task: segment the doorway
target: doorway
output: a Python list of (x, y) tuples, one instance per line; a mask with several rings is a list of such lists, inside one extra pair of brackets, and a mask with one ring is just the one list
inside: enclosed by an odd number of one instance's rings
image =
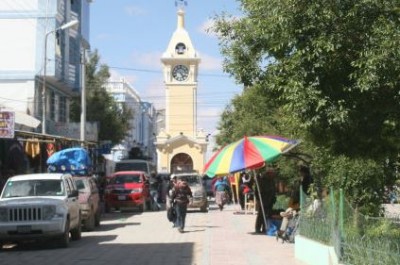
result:
[(192, 172), (193, 170), (193, 161), (191, 157), (188, 154), (184, 153), (179, 153), (172, 158), (170, 167), (171, 169), (171, 173), (188, 172)]

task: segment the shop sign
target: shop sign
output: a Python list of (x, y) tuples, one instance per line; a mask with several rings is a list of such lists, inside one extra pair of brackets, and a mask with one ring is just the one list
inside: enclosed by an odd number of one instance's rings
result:
[(0, 138), (14, 138), (15, 124), (15, 113), (10, 111), (0, 111)]

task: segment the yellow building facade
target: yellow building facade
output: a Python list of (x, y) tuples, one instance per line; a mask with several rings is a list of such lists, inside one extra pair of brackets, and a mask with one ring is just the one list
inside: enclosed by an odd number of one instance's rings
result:
[(197, 79), (199, 67), (201, 60), (193, 45), (189, 35), (184, 26), (185, 12), (181, 7), (177, 13), (177, 27), (172, 36), (168, 45), (167, 49), (162, 56), (161, 60), (163, 68), (163, 72), (165, 88), (165, 128), (161, 129), (156, 138), (155, 144), (157, 149), (157, 166), (159, 172), (167, 172), (172, 173), (194, 171), (201, 173), (205, 163), (206, 152), (207, 148), (206, 133), (197, 129), (197, 93), (198, 81)]

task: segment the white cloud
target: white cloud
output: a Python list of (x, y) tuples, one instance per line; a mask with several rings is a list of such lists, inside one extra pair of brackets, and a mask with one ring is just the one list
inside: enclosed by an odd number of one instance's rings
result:
[(109, 70), (111, 76), (110, 79), (112, 81), (118, 81), (122, 79), (126, 80), (133, 88), (132, 84), (139, 78), (137, 76), (133, 75), (122, 75), (118, 72), (112, 69)]
[(222, 58), (218, 58), (204, 53), (200, 52), (201, 62), (200, 67), (202, 71), (205, 70), (212, 71), (216, 70), (218, 71), (222, 71)]
[[(210, 18), (202, 23), (198, 28), (198, 32), (199, 32), (204, 35), (211, 36), (209, 37), (217, 38), (218, 34), (214, 32), (215, 20)], [(227, 18), (227, 19), (233, 22), (234, 22), (241, 19), (241, 17), (239, 16), (233, 16), (229, 18)]]
[(198, 110), (197, 117), (198, 129), (204, 129), (204, 131), (208, 133), (212, 133), (215, 129), (217, 126), (218, 122), (220, 118), (220, 112), (221, 114), (223, 110), (222, 108), (214, 107), (199, 107)]

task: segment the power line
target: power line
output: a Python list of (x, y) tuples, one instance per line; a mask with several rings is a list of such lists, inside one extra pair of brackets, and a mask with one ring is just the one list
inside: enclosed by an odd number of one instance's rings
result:
[[(148, 69), (132, 68), (126, 67), (112, 66), (108, 66), (107, 64), (107, 67), (111, 69), (115, 69), (129, 71), (144, 72), (149, 73), (162, 74), (162, 71), (160, 70), (152, 70)], [(202, 76), (216, 77), (231, 78), (229, 75), (217, 74), (203, 74), (200, 73), (197, 75)]]

